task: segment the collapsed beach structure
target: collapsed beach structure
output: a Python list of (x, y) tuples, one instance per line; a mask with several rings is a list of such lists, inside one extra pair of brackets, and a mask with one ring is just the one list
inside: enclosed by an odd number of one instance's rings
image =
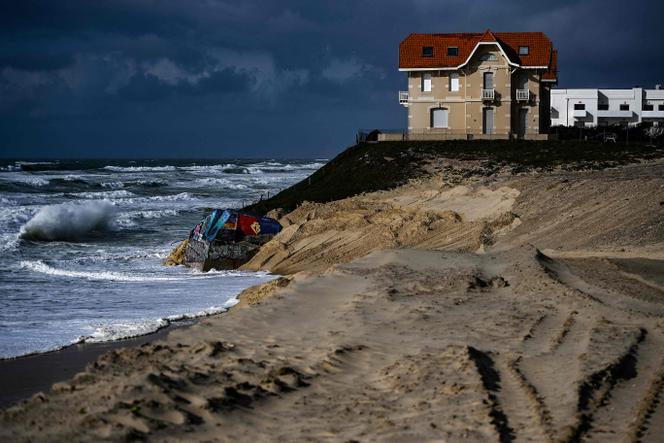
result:
[(281, 224), (272, 218), (258, 216), (232, 209), (215, 209), (193, 228), (188, 239), (180, 248), (183, 253), (181, 264), (206, 272), (213, 269), (235, 269), (245, 263), (255, 255), (261, 246), (270, 240), (281, 231)]

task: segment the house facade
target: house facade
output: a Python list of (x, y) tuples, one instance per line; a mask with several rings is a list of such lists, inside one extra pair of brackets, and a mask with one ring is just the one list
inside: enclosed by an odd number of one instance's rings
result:
[(635, 125), (645, 122), (651, 122), (657, 125), (664, 124), (664, 90), (658, 84), (655, 89), (634, 88), (630, 89), (552, 89), (551, 94), (551, 126), (570, 126), (581, 127), (606, 126), (615, 124), (626, 125)]
[(503, 139), (514, 137), (533, 139), (546, 139), (550, 118), (550, 91), (557, 81), (557, 53), (548, 37), (542, 33), (494, 33), (488, 30), (484, 33), (444, 34), (412, 34), (400, 43), (399, 71), (407, 73), (408, 91), (399, 91), (399, 101), (408, 111), (408, 139)]

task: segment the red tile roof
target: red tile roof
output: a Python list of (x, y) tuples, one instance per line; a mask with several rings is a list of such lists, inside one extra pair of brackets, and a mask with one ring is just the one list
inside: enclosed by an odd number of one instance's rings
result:
[[(555, 53), (552, 43), (544, 33), (538, 32), (517, 32), (495, 33), (488, 30), (483, 33), (422, 34), (411, 34), (400, 43), (400, 60), (399, 65), (400, 69), (453, 68), (464, 65), (479, 42), (497, 42), (506, 54), (511, 63), (524, 67), (548, 67), (551, 72), (555, 73)], [(422, 49), (425, 45), (433, 48), (433, 57), (422, 57)], [(458, 56), (447, 56), (447, 50), (449, 46), (458, 47)], [(529, 54), (519, 56), (519, 46), (529, 46)]]

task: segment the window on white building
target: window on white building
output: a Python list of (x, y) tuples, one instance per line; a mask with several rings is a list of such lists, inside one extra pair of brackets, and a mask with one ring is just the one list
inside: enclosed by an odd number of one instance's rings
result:
[(453, 92), (455, 92), (459, 91), (460, 87), (459, 80), (459, 74), (457, 73), (451, 73), (449, 79), (449, 90)]
[(654, 110), (654, 106), (653, 104), (649, 104), (645, 103), (644, 102), (642, 111), (652, 111)]
[(578, 104), (574, 104), (574, 110), (585, 110), (585, 104), (577, 103)]
[(422, 75), (421, 91), (424, 92), (431, 92), (432, 88), (432, 75), (428, 73), (426, 73)]
[(529, 47), (527, 46), (519, 46), (519, 55), (524, 56), (530, 55), (529, 54)]
[(599, 103), (598, 106), (598, 110), (603, 111), (608, 111), (609, 109), (609, 104), (607, 103)]
[(630, 108), (629, 104), (620, 104), (620, 111), (629, 111), (630, 109)]
[(664, 111), (664, 104), (660, 104), (659, 106), (658, 104), (658, 110), (660, 111)]

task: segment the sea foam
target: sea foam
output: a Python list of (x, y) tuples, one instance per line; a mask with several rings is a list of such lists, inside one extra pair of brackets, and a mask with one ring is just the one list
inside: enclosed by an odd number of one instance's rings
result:
[(20, 237), (24, 239), (48, 241), (71, 241), (84, 239), (94, 232), (114, 230), (116, 226), (115, 222), (116, 210), (113, 204), (105, 200), (80, 203), (69, 203), (47, 206), (39, 210), (20, 230)]

